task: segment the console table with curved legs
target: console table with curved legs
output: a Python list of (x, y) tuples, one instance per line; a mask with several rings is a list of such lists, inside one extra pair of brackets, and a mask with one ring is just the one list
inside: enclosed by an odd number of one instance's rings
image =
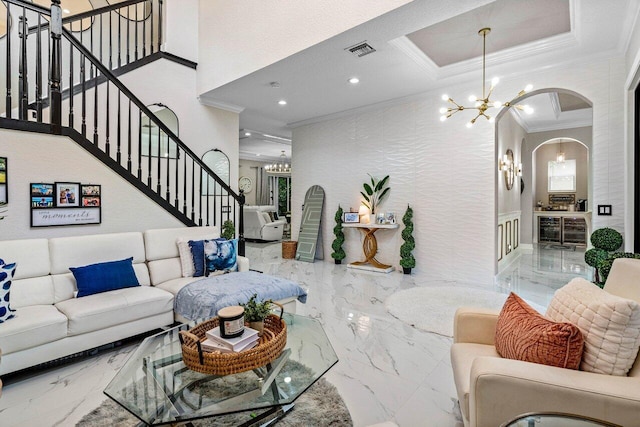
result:
[(375, 235), (376, 231), (383, 229), (394, 229), (398, 228), (398, 224), (372, 224), (350, 223), (343, 223), (343, 228), (357, 228), (364, 234), (363, 247), (363, 251), (365, 259), (362, 261), (358, 261), (348, 264), (348, 268), (353, 268), (388, 273), (394, 270), (394, 267), (390, 265), (382, 263), (375, 258), (378, 250), (377, 241)]

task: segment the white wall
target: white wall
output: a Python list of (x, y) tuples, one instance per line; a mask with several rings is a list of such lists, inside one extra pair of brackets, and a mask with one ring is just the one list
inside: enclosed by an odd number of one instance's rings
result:
[[(507, 149), (511, 149), (513, 153), (513, 161), (516, 167), (519, 163), (523, 163), (521, 146), (525, 135), (525, 131), (513, 118), (511, 114), (505, 114), (500, 120), (498, 126), (497, 155), (498, 161), (506, 154)], [(516, 174), (512, 188), (508, 191), (505, 181), (505, 173), (496, 169), (497, 177), (498, 205), (498, 214), (510, 213), (521, 210), (520, 195), (520, 178)]]
[[(93, 157), (73, 141), (64, 137), (0, 129), (0, 155), (8, 158), (9, 203), (7, 217), (0, 222), (0, 239), (5, 240), (29, 238), (52, 237), (131, 231), (142, 231), (147, 229), (184, 226), (181, 222), (159, 207), (151, 200)], [(30, 228), (30, 183), (64, 181), (101, 184), (102, 224), (96, 225), (68, 226), (35, 228)]]
[(241, 3), (227, 0), (199, 0), (199, 35), (198, 58), (199, 67), (198, 80), (198, 93), (201, 94), (267, 66), (380, 15), (410, 2), (410, 0), (387, 0), (383, 1), (355, 0), (346, 1), (340, 0), (245, 0)]
[(196, 62), (198, 61), (198, 0), (165, 0), (165, 13), (163, 17), (165, 21), (164, 46), (163, 50), (186, 59)]
[[(493, 281), (495, 248), (497, 153), (493, 125), (481, 121), (471, 129), (465, 128), (465, 117), (455, 117), (442, 124), (438, 119), (438, 109), (441, 105), (440, 96), (445, 89), (455, 99), (464, 99), (476, 85), (457, 85), (374, 110), (297, 128), (293, 133), (293, 230), (298, 230), (300, 218), (299, 207), (308, 188), (317, 183), (326, 191), (326, 209), (323, 220), (324, 247), (329, 257), (333, 213), (339, 203), (346, 207), (359, 205), (359, 191), (368, 171), (377, 176), (390, 173), (391, 195), (381, 208), (402, 213), (408, 202), (414, 207), (417, 273), (426, 277), (489, 284)], [(565, 88), (582, 94), (593, 103), (594, 116), (593, 131), (593, 204), (613, 204), (613, 215), (609, 217), (594, 217), (594, 228), (609, 226), (624, 231), (624, 119), (623, 112), (624, 58), (596, 59), (524, 71), (522, 75), (503, 78), (495, 96), (504, 98), (519, 91), (526, 83), (532, 82), (536, 88)], [(379, 260), (399, 265), (400, 231), (380, 233)], [(350, 234), (346, 241), (347, 261), (361, 258), (359, 236)]]
[(264, 166), (269, 163), (252, 161), (248, 160), (239, 160), (239, 177), (245, 176), (250, 178), (253, 182), (253, 188), (251, 192), (245, 194), (246, 198), (245, 201), (247, 205), (257, 205), (256, 200), (257, 190), (260, 183), (258, 175), (259, 168)]

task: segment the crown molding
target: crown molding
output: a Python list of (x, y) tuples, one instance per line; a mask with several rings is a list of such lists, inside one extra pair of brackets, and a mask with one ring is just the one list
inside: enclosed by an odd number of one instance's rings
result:
[(561, 112), (562, 112), (558, 94), (557, 92), (550, 92), (549, 94), (551, 106), (555, 117), (557, 119), (559, 119)]
[(432, 80), (436, 80), (438, 73), (438, 65), (434, 62), (406, 36), (402, 36), (387, 42), (392, 46), (399, 50), (406, 55), (425, 71), (427, 76)]
[(239, 114), (246, 108), (244, 107), (229, 103), (213, 99), (203, 96), (199, 96), (198, 99), (201, 104), (212, 107)]

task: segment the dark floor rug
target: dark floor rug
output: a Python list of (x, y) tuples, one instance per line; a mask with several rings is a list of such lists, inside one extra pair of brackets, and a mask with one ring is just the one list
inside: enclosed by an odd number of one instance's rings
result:
[[(348, 409), (334, 386), (321, 378), (296, 400), (294, 408), (282, 419), (275, 424), (280, 427), (317, 426), (347, 427), (353, 425)], [(112, 399), (107, 399), (97, 408), (85, 416), (77, 423), (75, 427), (128, 427), (137, 425), (139, 420), (117, 404)], [(211, 418), (192, 421), (194, 427), (229, 427), (239, 425), (251, 419), (252, 414), (260, 414), (263, 410), (249, 411)]]
[(560, 250), (575, 251), (577, 246), (573, 245), (553, 244), (547, 244), (542, 247), (542, 249), (549, 250)]

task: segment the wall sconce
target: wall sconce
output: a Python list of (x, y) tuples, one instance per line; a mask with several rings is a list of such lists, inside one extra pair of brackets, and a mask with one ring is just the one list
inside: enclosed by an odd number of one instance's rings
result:
[(503, 172), (507, 172), (511, 166), (511, 162), (507, 154), (504, 154), (502, 158), (499, 163), (499, 171)]

